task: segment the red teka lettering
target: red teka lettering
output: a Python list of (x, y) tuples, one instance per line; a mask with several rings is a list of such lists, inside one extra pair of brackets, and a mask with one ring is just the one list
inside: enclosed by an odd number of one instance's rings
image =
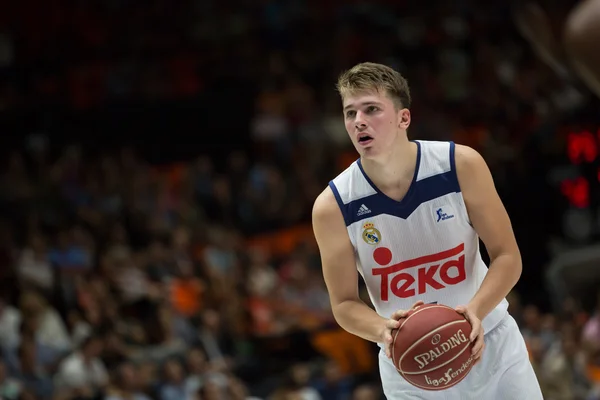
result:
[[(437, 290), (445, 288), (446, 286), (458, 284), (466, 279), (465, 263), (464, 250), (464, 244), (461, 244), (454, 248), (438, 253), (420, 257), (382, 268), (374, 268), (371, 274), (381, 276), (381, 288), (380, 293), (382, 301), (388, 301), (390, 289), (394, 296), (401, 298), (406, 298), (425, 293), (430, 288)], [(399, 271), (417, 267), (416, 273), (411, 274)], [(396, 275), (390, 281), (389, 276), (398, 272), (401, 272)], [(440, 265), (443, 260), (449, 260), (443, 263)]]

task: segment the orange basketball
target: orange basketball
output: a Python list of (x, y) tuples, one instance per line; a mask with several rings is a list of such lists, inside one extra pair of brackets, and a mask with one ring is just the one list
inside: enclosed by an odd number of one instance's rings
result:
[(447, 306), (436, 304), (427, 304), (410, 311), (407, 317), (401, 320), (401, 327), (393, 332), (392, 359), (399, 373), (410, 383), (419, 388), (427, 390), (443, 390), (455, 385), (465, 378), (473, 366), (473, 361), (471, 356), (472, 346), (469, 340), (471, 326), (464, 316)]

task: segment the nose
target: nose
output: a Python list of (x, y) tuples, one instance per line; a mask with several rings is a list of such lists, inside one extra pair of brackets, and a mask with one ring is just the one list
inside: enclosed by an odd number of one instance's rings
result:
[(364, 118), (364, 114), (362, 112), (358, 111), (356, 114), (355, 123), (355, 128), (358, 130), (364, 130), (367, 126), (366, 122)]

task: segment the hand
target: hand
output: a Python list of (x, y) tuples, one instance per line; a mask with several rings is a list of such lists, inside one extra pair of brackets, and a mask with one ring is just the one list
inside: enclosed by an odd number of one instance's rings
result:
[(484, 338), (484, 331), (480, 320), (471, 310), (464, 306), (456, 306), (456, 311), (464, 316), (468, 321), (471, 325), (472, 331), (469, 338), (471, 343), (473, 343), (472, 353), (473, 359), (473, 365), (476, 365), (480, 360), (483, 353), (485, 347)]
[(393, 313), (391, 317), (386, 322), (384, 330), (382, 334), (383, 342), (385, 345), (385, 352), (387, 357), (391, 359), (391, 347), (393, 340), (392, 331), (400, 328), (400, 324), (399, 320), (405, 317), (407, 313), (411, 310), (416, 308), (424, 304), (424, 302), (420, 300), (413, 304), (410, 310), (399, 310)]

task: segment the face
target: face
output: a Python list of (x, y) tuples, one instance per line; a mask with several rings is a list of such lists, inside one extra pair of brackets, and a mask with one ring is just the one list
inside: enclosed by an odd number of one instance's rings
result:
[(355, 147), (361, 156), (365, 158), (371, 158), (383, 153), (390, 148), (398, 136), (399, 132), (406, 130), (410, 124), (411, 117), (408, 109), (397, 109), (392, 99), (383, 93), (373, 91), (355, 93), (345, 96), (343, 100), (345, 127)]
[(129, 389), (134, 389), (137, 385), (137, 372), (135, 368), (131, 365), (123, 365), (121, 369), (121, 379), (123, 387)]
[(530, 305), (525, 308), (523, 317), (525, 322), (526, 326), (531, 329), (538, 329), (541, 321), (539, 310), (534, 306)]
[(188, 355), (188, 365), (190, 370), (194, 373), (204, 373), (207, 366), (206, 358), (203, 352), (197, 349), (195, 349), (190, 351)]
[(354, 392), (352, 396), (352, 400), (374, 400), (378, 399), (377, 391), (373, 388), (368, 386), (359, 386)]
[(292, 369), (292, 371), (291, 371), (293, 379), (298, 385), (303, 386), (307, 384), (310, 378), (310, 371), (307, 366), (303, 365), (295, 365)]
[(203, 394), (202, 399), (211, 400), (222, 400), (223, 398), (222, 394), (223, 394), (221, 389), (218, 385), (211, 381), (209, 381), (204, 385), (203, 390)]
[(169, 360), (165, 366), (165, 372), (166, 374), (168, 379), (172, 381), (177, 382), (181, 381), (183, 377), (183, 372), (181, 364), (178, 362), (173, 360)]

